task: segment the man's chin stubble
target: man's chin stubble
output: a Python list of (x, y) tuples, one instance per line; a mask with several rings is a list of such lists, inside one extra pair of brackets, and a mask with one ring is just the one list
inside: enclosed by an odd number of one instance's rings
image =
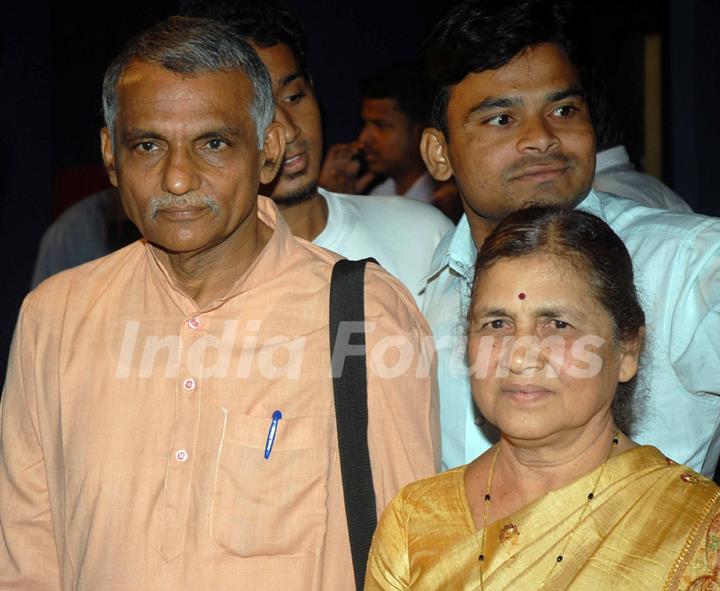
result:
[(318, 186), (316, 182), (312, 182), (291, 192), (283, 195), (272, 195), (273, 201), (277, 204), (284, 207), (291, 207), (310, 200), (317, 192)]

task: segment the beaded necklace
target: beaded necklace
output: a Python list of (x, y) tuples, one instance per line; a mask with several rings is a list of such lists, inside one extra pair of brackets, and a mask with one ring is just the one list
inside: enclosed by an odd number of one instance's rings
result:
[[(587, 496), (586, 501), (576, 525), (567, 537), (563, 546), (561, 553), (558, 554), (549, 571), (538, 589), (543, 589), (553, 573), (558, 564), (562, 562), (570, 542), (577, 527), (582, 521), (595, 495), (596, 490), (600, 480), (604, 472), (607, 462), (610, 458), (614, 449), (617, 448), (619, 441), (619, 432), (615, 431), (613, 435), (612, 444), (606, 458), (601, 467), (592, 489)], [(481, 551), (479, 557), (480, 565), (480, 590), (484, 591), (484, 584), (485, 558), (484, 554), (485, 544), (485, 536), (491, 499), (492, 486), (496, 461), (500, 451), (500, 445), (499, 443), (493, 456), (488, 476), (484, 500), (483, 519), (483, 525), (481, 535)]]

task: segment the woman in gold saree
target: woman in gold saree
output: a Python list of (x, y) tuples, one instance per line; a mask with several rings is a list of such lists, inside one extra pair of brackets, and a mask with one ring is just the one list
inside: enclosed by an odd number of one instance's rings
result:
[(621, 241), (602, 220), (585, 212), (535, 208), (509, 215), (489, 236), (478, 255), (469, 322), (468, 348), (473, 396), (484, 418), (499, 429), (500, 441), (470, 464), (405, 487), (384, 512), (373, 540), (366, 580), (366, 590), (538, 590), (720, 590), (720, 488), (687, 467), (676, 464), (652, 446), (638, 446), (624, 434), (639, 406), (631, 397), (645, 332), (644, 315), (634, 290), (631, 259)]

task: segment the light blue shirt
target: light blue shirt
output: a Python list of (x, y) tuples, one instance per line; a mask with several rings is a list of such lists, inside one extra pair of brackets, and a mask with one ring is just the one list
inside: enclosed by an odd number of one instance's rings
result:
[[(577, 208), (593, 213), (608, 223), (624, 242), (633, 260), (636, 287), (646, 316), (647, 329), (646, 348), (637, 386), (639, 397), (644, 403), (632, 437), (638, 443), (655, 445), (669, 457), (712, 478), (720, 453), (720, 219), (649, 208), (623, 198), (592, 191)], [(465, 327), (476, 250), (467, 220), (464, 215), (458, 226), (441, 241), (434, 256), (423, 308), (437, 340), (442, 456), (442, 468), (446, 469), (469, 462), (487, 449), (495, 437), (489, 425), (478, 427), (467, 374)]]

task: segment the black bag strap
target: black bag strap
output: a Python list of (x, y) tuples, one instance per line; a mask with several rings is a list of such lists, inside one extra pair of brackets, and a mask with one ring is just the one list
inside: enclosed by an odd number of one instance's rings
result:
[[(376, 508), (367, 438), (368, 426), (367, 385), (367, 370), (365, 350), (364, 273), (366, 264), (374, 259), (354, 261), (342, 259), (335, 264), (331, 278), (329, 319), (331, 360), (338, 443), (346, 515), (357, 591), (363, 591), (366, 566), (371, 542), (376, 525)], [(339, 331), (343, 338), (336, 344)], [(342, 322), (353, 323), (345, 324), (340, 331)]]

